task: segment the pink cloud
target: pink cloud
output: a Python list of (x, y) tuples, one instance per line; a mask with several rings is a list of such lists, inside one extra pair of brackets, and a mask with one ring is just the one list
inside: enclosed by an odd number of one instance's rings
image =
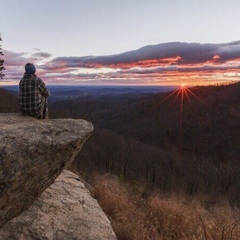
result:
[[(176, 83), (183, 79), (195, 82), (205, 79), (206, 82), (213, 81), (223, 81), (224, 77), (228, 81), (232, 79), (239, 79), (238, 75), (225, 75), (229, 73), (239, 74), (240, 70), (240, 41), (229, 43), (217, 44), (183, 43), (177, 42), (147, 46), (140, 49), (119, 54), (104, 56), (66, 57), (58, 57), (51, 60), (51, 54), (39, 51), (31, 55), (24, 53), (16, 53), (9, 51), (4, 51), (5, 55), (4, 57), (6, 70), (5, 73), (5, 79), (20, 79), (24, 71), (24, 65), (28, 62), (33, 60), (37, 67), (37, 74), (49, 83), (76, 83), (121, 84), (129, 83), (130, 84), (145, 84)], [(221, 75), (221, 78), (213, 78), (216, 74)], [(104, 72), (103, 69), (107, 67), (108, 71)], [(46, 63), (44, 64), (40, 63), (43, 59)]]

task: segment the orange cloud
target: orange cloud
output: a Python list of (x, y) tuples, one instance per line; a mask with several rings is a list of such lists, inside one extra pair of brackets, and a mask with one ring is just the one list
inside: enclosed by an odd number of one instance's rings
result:
[[(102, 63), (91, 61), (93, 62), (88, 62), (80, 61), (77, 65), (78, 67), (87, 68), (101, 68), (105, 67), (115, 69), (130, 69), (136, 67), (146, 68), (162, 66), (173, 65), (178, 63), (181, 61), (181, 57), (179, 56), (174, 57), (165, 58), (157, 59), (143, 60), (128, 62), (108, 63)], [(61, 65), (62, 61), (58, 61), (58, 67), (61, 68)]]
[(218, 55), (214, 55), (213, 58), (213, 62), (217, 62), (222, 58)]

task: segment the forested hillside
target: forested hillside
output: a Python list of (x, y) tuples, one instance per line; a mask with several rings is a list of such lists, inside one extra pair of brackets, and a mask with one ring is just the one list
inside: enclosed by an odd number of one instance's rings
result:
[(124, 176), (128, 179), (142, 181), (167, 192), (182, 191), (189, 195), (201, 193), (213, 196), (225, 196), (235, 205), (240, 203), (240, 198), (238, 191), (240, 185), (239, 166), (240, 124), (240, 83), (225, 85), (190, 88), (188, 94), (181, 95), (177, 92), (150, 94), (133, 96), (129, 95), (114, 97), (103, 97), (98, 99), (82, 98), (51, 104), (50, 108), (60, 111), (67, 116), (86, 119), (93, 122), (96, 129), (94, 135), (86, 145), (80, 155), (77, 164), (79, 168), (89, 172), (96, 170), (102, 172), (109, 172)]
[[(169, 93), (160, 93), (158, 94), (151, 94), (144, 96), (134, 96), (128, 95), (119, 97), (94, 99), (88, 98), (81, 98), (53, 104), (51, 107), (55, 109), (64, 110), (73, 117), (82, 117), (94, 122), (95, 126), (111, 130), (126, 137), (131, 137), (145, 143), (162, 147), (169, 146), (179, 146), (180, 104), (181, 99), (175, 95), (168, 98)], [(239, 127), (238, 120), (240, 113), (240, 84), (233, 84), (225, 86), (199, 87), (190, 89), (194, 93), (184, 97), (182, 113), (182, 148), (184, 152), (198, 154), (206, 156), (215, 154), (217, 158), (233, 158), (238, 156), (237, 147), (238, 143), (235, 132)], [(223, 145), (227, 147), (222, 148)]]

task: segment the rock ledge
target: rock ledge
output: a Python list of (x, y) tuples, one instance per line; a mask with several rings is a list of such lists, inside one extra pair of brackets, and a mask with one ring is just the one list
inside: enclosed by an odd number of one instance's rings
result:
[(30, 207), (34, 201), (38, 198), (43, 191), (49, 187), (60, 174), (65, 167), (74, 159), (80, 150), (83, 144), (92, 133), (93, 129), (92, 124), (84, 120), (63, 119), (43, 120), (39, 120), (18, 114), (0, 114), (0, 227), (8, 221)]

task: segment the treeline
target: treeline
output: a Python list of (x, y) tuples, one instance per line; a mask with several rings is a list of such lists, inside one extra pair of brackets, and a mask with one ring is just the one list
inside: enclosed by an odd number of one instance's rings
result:
[(130, 138), (126, 138), (108, 130), (96, 129), (93, 135), (87, 142), (73, 164), (77, 170), (87, 178), (94, 172), (115, 174), (132, 181), (141, 183), (147, 189), (142, 193), (147, 195), (157, 189), (165, 193), (176, 193), (191, 196), (201, 196), (207, 199), (206, 204), (212, 204), (223, 198), (228, 200), (232, 205), (240, 207), (240, 193), (239, 195), (240, 182), (239, 161), (223, 162), (214, 162), (211, 158), (197, 157), (193, 155), (181, 156), (175, 147), (162, 149), (158, 147), (145, 144)]

